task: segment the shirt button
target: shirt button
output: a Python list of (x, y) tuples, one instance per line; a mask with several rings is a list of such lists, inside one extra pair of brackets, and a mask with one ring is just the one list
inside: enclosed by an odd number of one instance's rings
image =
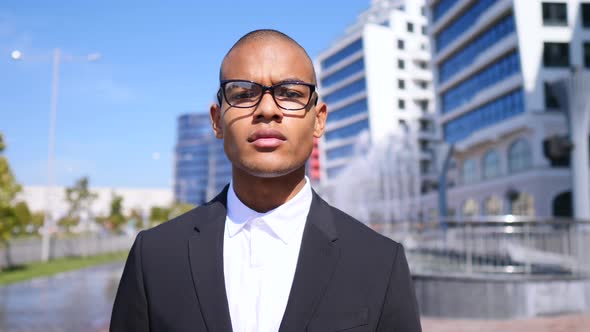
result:
[(264, 220), (262, 219), (256, 219), (255, 221), (257, 225), (262, 225), (264, 224)]

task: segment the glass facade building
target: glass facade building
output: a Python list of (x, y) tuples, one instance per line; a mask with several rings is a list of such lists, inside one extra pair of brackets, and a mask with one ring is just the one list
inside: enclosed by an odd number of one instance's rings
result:
[(176, 201), (200, 205), (214, 197), (231, 179), (231, 165), (225, 155), (223, 148), (223, 141), (215, 138), (210, 122), (209, 115), (205, 113), (193, 113), (179, 116), (177, 122), (177, 142), (175, 152), (174, 196)]
[[(587, 0), (468, 0), (433, 0), (428, 2), (430, 38), (435, 44), (432, 49), (436, 102), (437, 123), (441, 126), (443, 140), (453, 147), (452, 164), (456, 166), (447, 172), (448, 211), (456, 211), (464, 216), (510, 214), (521, 215), (564, 216), (558, 206), (569, 205), (566, 210), (571, 211), (571, 202), (562, 202), (562, 198), (571, 196), (573, 175), (548, 152), (546, 146), (553, 137), (567, 137), (571, 133), (563, 110), (567, 105), (560, 102), (554, 83), (571, 76), (572, 67), (587, 72), (587, 51), (590, 5)], [(422, 200), (425, 209), (438, 210), (437, 195), (425, 195)]]
[[(368, 107), (366, 95), (367, 85), (365, 71), (365, 60), (363, 52), (364, 41), (362, 37), (354, 40), (320, 62), (320, 72), (327, 74), (321, 75), (320, 82), (322, 100), (328, 104), (329, 110), (326, 132), (324, 136), (324, 144), (329, 145), (342, 140), (353, 139), (362, 132), (369, 130)], [(355, 155), (354, 143), (349, 143), (325, 149), (325, 160), (326, 176), (333, 179), (344, 168), (340, 165), (332, 165), (333, 161), (349, 159)]]

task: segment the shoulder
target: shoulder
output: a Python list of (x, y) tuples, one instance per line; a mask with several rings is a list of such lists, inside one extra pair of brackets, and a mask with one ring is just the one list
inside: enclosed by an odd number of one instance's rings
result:
[(214, 209), (211, 205), (215, 202), (211, 202), (195, 208), (170, 220), (141, 232), (143, 237), (143, 241), (156, 241), (160, 242), (165, 241), (172, 241), (179, 242), (179, 240), (187, 239), (195, 232), (195, 228), (207, 222), (211, 219), (211, 215)]

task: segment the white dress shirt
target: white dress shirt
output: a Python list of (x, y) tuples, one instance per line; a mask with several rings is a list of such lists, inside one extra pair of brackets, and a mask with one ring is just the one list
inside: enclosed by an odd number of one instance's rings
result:
[(231, 182), (227, 196), (227, 213), (223, 249), (225, 288), (227, 295), (233, 332), (278, 332), (287, 303), (297, 263), (304, 228), (312, 199), (312, 191), (307, 177), (306, 184), (292, 199), (280, 206), (265, 213), (259, 213), (249, 208), (237, 198)]

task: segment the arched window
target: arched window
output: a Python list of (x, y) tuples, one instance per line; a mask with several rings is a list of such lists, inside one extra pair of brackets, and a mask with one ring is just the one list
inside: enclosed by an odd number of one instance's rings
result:
[(528, 143), (525, 139), (519, 139), (510, 146), (508, 152), (509, 171), (512, 173), (525, 170), (531, 165), (531, 151), (530, 147)]
[(462, 169), (462, 176), (463, 184), (467, 184), (476, 182), (478, 179), (477, 167), (476, 160), (474, 159), (468, 159), (463, 162)]
[(512, 203), (512, 209), (511, 213), (514, 215), (523, 216), (534, 216), (535, 212), (534, 211), (534, 200), (533, 196), (527, 193), (519, 193), (515, 200)]
[(477, 201), (473, 199), (469, 199), (464, 202), (462, 209), (462, 216), (465, 217), (471, 217), (475, 216), (479, 214), (479, 209)]
[(489, 216), (500, 215), (502, 214), (502, 201), (499, 197), (495, 196), (492, 196), (485, 200), (484, 205), (484, 214)]
[(485, 155), (483, 159), (483, 177), (486, 179), (497, 177), (500, 173), (500, 158), (498, 153), (494, 150), (489, 150)]

